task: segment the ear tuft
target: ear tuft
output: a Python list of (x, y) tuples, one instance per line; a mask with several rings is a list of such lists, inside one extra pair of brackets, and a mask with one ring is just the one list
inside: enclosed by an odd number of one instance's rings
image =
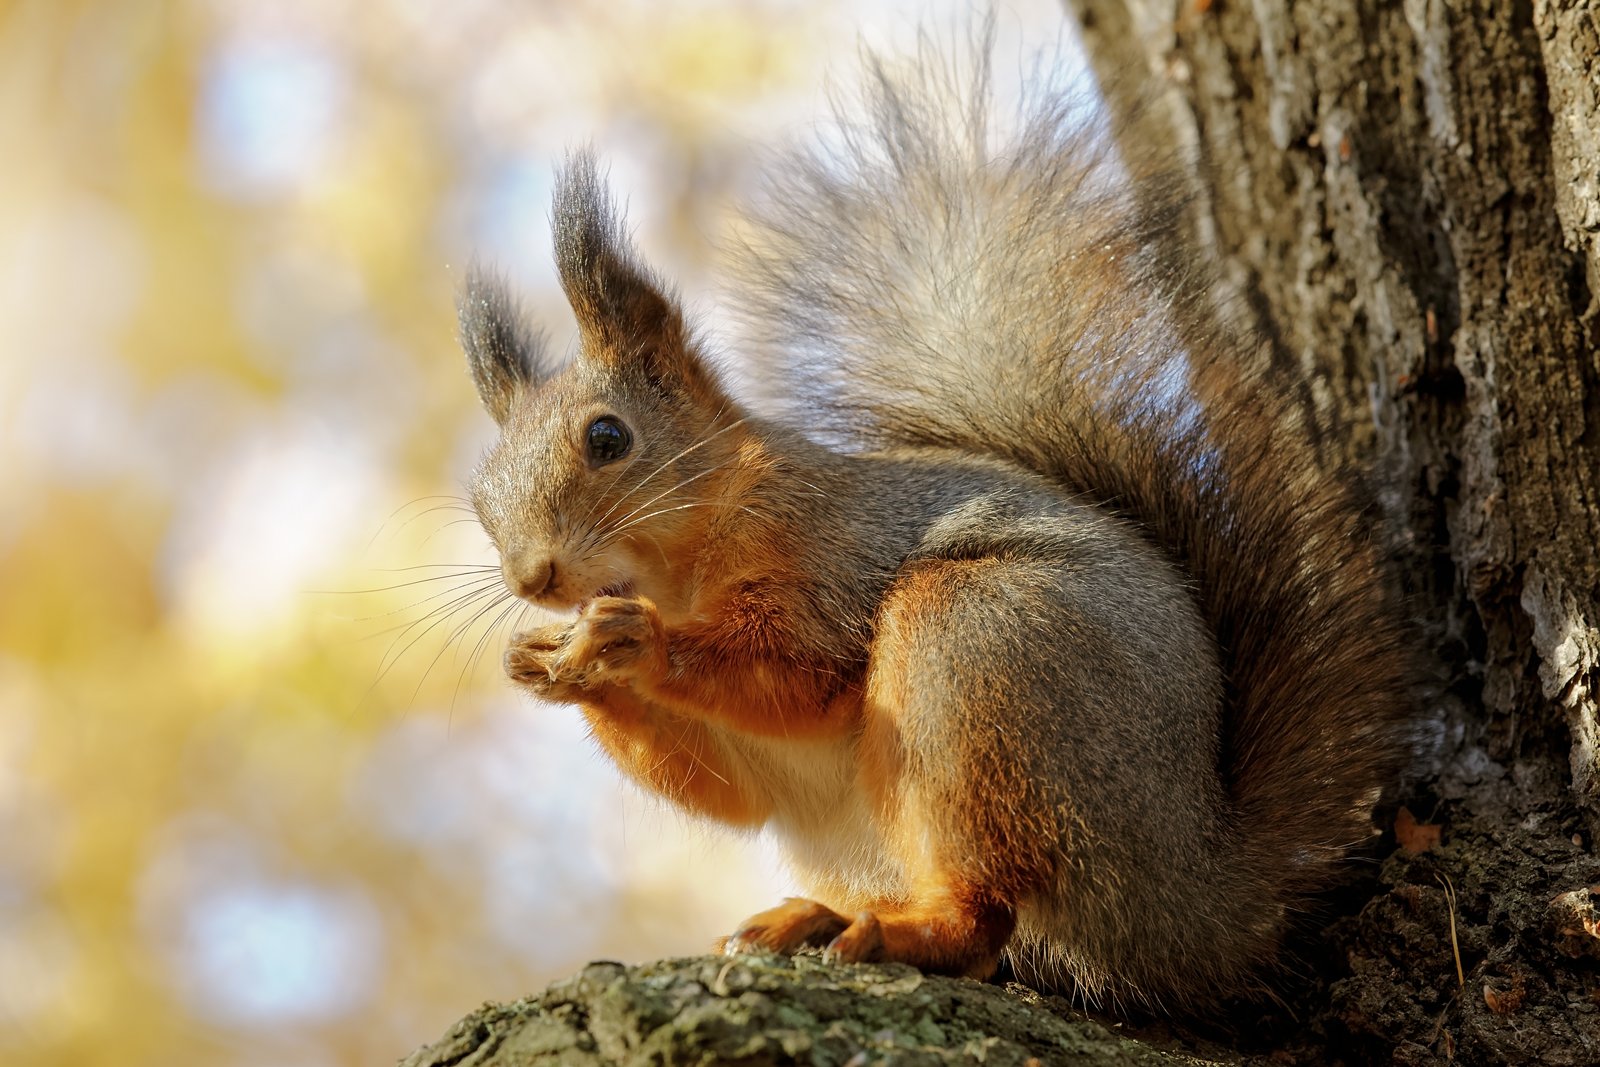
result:
[(623, 220), (598, 169), (593, 152), (587, 149), (570, 154), (555, 183), (552, 218), (556, 262), (561, 283), (586, 338), (599, 343), (597, 347), (624, 351), (660, 345), (682, 345), (684, 332), (677, 306), (649, 270), (637, 261)]
[(458, 300), (459, 335), (477, 391), (483, 403), (498, 424), (505, 422), (516, 388), (541, 381), (547, 374), (543, 336), (528, 326), (518, 302), (501, 277), (476, 262), (468, 267), (466, 280)]

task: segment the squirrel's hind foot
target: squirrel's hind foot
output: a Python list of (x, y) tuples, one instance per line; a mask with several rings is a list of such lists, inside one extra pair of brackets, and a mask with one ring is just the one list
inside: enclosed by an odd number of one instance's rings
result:
[(807, 947), (824, 948), (840, 936), (850, 924), (849, 920), (823, 905), (805, 898), (787, 898), (779, 905), (750, 917), (729, 937), (721, 940), (719, 950), (728, 955), (761, 950), (788, 955)]
[(863, 910), (852, 920), (819, 903), (801, 898), (788, 898), (780, 905), (751, 917), (730, 937), (720, 942), (717, 949), (726, 954), (765, 950), (787, 955), (809, 947), (821, 947), (828, 963), (901, 962), (935, 973), (985, 978), (994, 972), (1001, 951), (1015, 924), (1010, 910), (994, 907), (951, 913), (920, 908)]

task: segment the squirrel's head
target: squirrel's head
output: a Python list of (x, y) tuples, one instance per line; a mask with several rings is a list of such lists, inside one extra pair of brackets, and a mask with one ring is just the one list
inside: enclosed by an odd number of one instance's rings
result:
[(579, 349), (570, 364), (557, 366), (498, 278), (477, 269), (470, 272), (459, 306), (461, 339), (478, 393), (502, 434), (473, 476), (470, 493), (480, 521), (500, 552), (505, 582), (518, 597), (552, 608), (573, 607), (597, 595), (636, 591), (666, 605), (680, 599), (691, 540), (717, 508), (713, 496), (741, 446), (740, 415), (696, 351), (677, 301), (638, 260), (591, 155), (571, 157), (557, 181), (552, 214), (558, 275), (579, 324)]

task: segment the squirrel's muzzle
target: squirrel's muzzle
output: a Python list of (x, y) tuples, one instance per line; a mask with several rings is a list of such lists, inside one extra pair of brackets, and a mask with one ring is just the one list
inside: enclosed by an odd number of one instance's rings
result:
[(543, 555), (507, 555), (502, 558), (502, 572), (506, 585), (518, 597), (525, 600), (536, 602), (551, 592), (557, 582), (557, 569), (554, 559)]

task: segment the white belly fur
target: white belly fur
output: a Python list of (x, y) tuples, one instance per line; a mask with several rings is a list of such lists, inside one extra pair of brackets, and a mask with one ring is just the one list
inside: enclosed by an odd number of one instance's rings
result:
[(796, 877), (826, 905), (852, 910), (882, 899), (904, 896), (905, 875), (891, 859), (866, 796), (859, 786), (854, 738), (809, 741), (781, 738), (764, 738), (721, 731), (718, 741), (747, 778), (750, 788), (773, 799), (774, 811), (766, 826), (783, 846)]

